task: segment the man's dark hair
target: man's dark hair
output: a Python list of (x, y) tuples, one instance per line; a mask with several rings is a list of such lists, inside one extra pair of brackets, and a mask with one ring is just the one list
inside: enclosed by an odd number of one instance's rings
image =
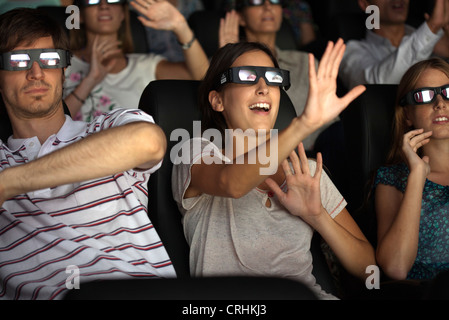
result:
[(0, 53), (8, 52), (20, 45), (29, 45), (38, 39), (44, 37), (52, 37), (55, 48), (60, 49), (69, 50), (69, 45), (68, 36), (66, 32), (60, 24), (44, 12), (38, 9), (24, 8), (17, 8), (0, 15)]

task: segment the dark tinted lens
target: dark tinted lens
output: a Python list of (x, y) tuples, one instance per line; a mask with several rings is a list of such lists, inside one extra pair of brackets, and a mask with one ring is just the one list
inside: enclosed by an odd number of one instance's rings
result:
[(418, 103), (427, 103), (431, 102), (434, 97), (435, 93), (434, 90), (424, 89), (414, 93), (414, 100)]
[(277, 83), (281, 84), (283, 82), (283, 78), (281, 72), (277, 71), (266, 71), (265, 73), (265, 77), (268, 81), (273, 83)]
[(449, 99), (449, 86), (442, 88), (441, 94), (447, 99)]
[(248, 1), (249, 5), (254, 6), (261, 5), (263, 4), (265, 0), (250, 0)]
[[(100, 4), (101, 0), (83, 0), (83, 4), (87, 6), (93, 5), (97, 5)], [(126, 1), (122, 0), (107, 0), (106, 2), (110, 4), (116, 4), (123, 3)]]
[(40, 54), (40, 58), (39, 59), (43, 66), (48, 66), (50, 67), (59, 65), (61, 59), (58, 53), (56, 52), (44, 52)]
[(14, 68), (28, 68), (29, 62), (30, 64), (31, 59), (29, 55), (24, 53), (20, 53), (18, 54), (12, 54), (10, 60), (10, 66)]
[(242, 69), (240, 70), (239, 71), (239, 77), (240, 81), (255, 81), (257, 78), (257, 74), (255, 70), (249, 69)]

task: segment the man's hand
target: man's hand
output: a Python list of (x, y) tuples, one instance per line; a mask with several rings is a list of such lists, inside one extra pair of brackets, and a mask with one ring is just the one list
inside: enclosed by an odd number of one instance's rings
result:
[(436, 0), (435, 3), (432, 14), (431, 15), (425, 14), (425, 18), (429, 27), (434, 34), (435, 34), (442, 28), (449, 24), (449, 0)]

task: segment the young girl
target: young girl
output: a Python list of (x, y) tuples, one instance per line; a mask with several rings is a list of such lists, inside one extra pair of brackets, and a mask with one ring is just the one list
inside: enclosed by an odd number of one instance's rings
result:
[(393, 144), (387, 161), (389, 165), (379, 169), (375, 182), (375, 201), (378, 224), (378, 245), (376, 254), (378, 263), (389, 278), (396, 279), (415, 279), (424, 280), (433, 278), (442, 271), (449, 269), (449, 113), (448, 105), (449, 93), (449, 66), (445, 61), (438, 59), (431, 59), (414, 64), (405, 74), (398, 87), (398, 101), (395, 111), (395, 122)]
[(65, 101), (75, 119), (87, 121), (99, 114), (118, 107), (129, 108), (137, 108), (141, 94), (148, 83), (153, 80), (166, 78), (177, 79), (201, 79), (207, 69), (209, 62), (201, 46), (194, 36), (183, 15), (167, 1), (161, 0), (136, 0), (131, 2), (131, 6), (141, 15), (139, 19), (145, 26), (157, 29), (170, 30), (176, 35), (185, 56), (185, 61), (176, 63), (168, 61), (160, 55), (152, 54), (132, 54), (132, 38), (130, 33), (128, 4), (126, 0), (100, 0), (95, 2), (86, 0), (76, 0), (74, 4), (80, 7), (81, 29), (71, 29), (71, 49), (74, 54), (71, 66), (67, 69), (64, 96)]
[[(310, 54), (310, 94), (304, 113), (294, 119), (287, 128), (271, 137), (263, 133), (273, 128), (279, 108), (281, 86), (289, 87), (288, 72), (280, 69), (270, 49), (259, 43), (245, 42), (227, 45), (219, 50), (213, 58), (200, 90), (200, 106), (203, 117), (204, 136), (215, 132), (216, 141), (212, 142), (204, 138), (195, 138), (189, 141), (191, 153), (189, 162), (180, 158), (175, 161), (172, 180), (174, 197), (184, 216), (184, 229), (190, 246), (191, 272), (193, 276), (233, 275), (260, 275), (284, 277), (298, 280), (312, 287), (320, 298), (332, 298), (317, 285), (312, 273), (312, 258), (310, 250), (310, 243), (314, 228), (327, 241), (344, 266), (352, 273), (364, 279), (367, 265), (375, 264), (373, 249), (345, 208), (345, 201), (322, 169), (321, 154), (317, 155), (317, 161), (307, 160), (301, 141), (314, 130), (333, 118), (364, 90), (363, 86), (356, 87), (342, 99), (335, 95), (338, 66), (344, 51), (344, 43), (340, 40), (334, 45), (330, 42), (317, 73), (314, 66), (314, 57)], [(269, 155), (270, 163), (261, 160), (260, 154)], [(298, 146), (299, 158), (294, 152)], [(250, 148), (252, 142), (256, 147)]]

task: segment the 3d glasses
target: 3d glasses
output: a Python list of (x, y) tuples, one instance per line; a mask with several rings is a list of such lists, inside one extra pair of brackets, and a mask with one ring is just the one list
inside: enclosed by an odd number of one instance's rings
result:
[[(251, 6), (260, 6), (264, 4), (265, 2), (265, 0), (243, 0), (237, 2), (237, 9), (240, 9), (244, 7)], [(275, 5), (282, 5), (282, 0), (269, 0), (270, 4)]]
[(400, 101), (400, 106), (413, 105), (418, 105), (427, 104), (433, 102), (439, 93), (445, 100), (449, 100), (449, 84), (439, 87), (428, 87), (416, 89), (406, 94)]
[(249, 84), (254, 84), (258, 82), (261, 77), (263, 77), (267, 85), (276, 86), (282, 86), (286, 91), (290, 86), (290, 76), (289, 71), (277, 68), (270, 67), (248, 66), (243, 66), (241, 67), (234, 67), (230, 68), (225, 72), (222, 75), (220, 79), (220, 86), (226, 83)]
[(47, 69), (64, 68), (70, 65), (70, 61), (71, 55), (69, 51), (60, 49), (31, 49), (27, 50), (20, 50), (8, 52), (0, 54), (0, 70), (16, 71), (27, 70), (31, 68), (34, 62), (37, 62), (41, 68)]
[[(74, 3), (80, 6), (88, 6), (99, 5), (101, 2), (101, 0), (79, 0)], [(127, 2), (127, 0), (107, 0), (105, 1), (109, 4), (122, 4)]]

